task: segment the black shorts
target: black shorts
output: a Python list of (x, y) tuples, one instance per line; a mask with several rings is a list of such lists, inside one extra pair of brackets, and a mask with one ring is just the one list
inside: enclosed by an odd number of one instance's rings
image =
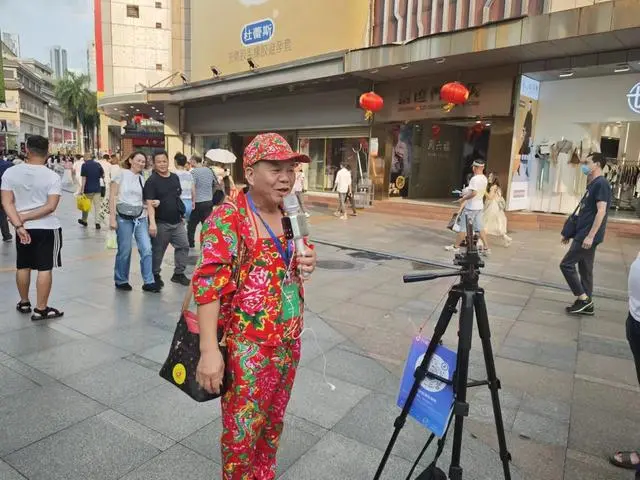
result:
[(31, 238), (31, 243), (26, 245), (21, 243), (18, 237), (16, 241), (17, 258), (16, 263), (17, 269), (30, 269), (40, 271), (48, 271), (62, 266), (61, 257), (62, 241), (62, 229), (28, 229), (27, 231)]

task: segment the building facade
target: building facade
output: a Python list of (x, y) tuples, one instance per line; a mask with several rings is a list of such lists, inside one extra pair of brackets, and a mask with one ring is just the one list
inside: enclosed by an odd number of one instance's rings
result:
[(87, 52), (87, 70), (89, 78), (89, 90), (93, 92), (97, 92), (96, 73), (96, 50), (95, 41), (91, 41), (88, 45)]
[[(108, 115), (101, 108), (100, 150), (115, 152), (121, 149), (125, 129), (129, 138), (156, 139), (158, 127), (162, 131), (161, 114), (145, 107), (145, 91), (153, 87), (182, 85), (190, 76), (190, 46), (189, 27), (190, 17), (189, 0), (133, 0), (126, 2), (115, 0), (94, 0), (95, 24), (95, 79), (100, 105), (117, 105), (128, 103), (134, 108), (111, 110)], [(154, 124), (149, 129), (144, 125)]]
[(67, 50), (59, 46), (55, 46), (50, 49), (50, 65), (55, 79), (60, 79), (64, 77), (68, 71), (68, 67)]
[(47, 136), (50, 140), (50, 152), (65, 151), (75, 151), (76, 145), (76, 134), (74, 125), (64, 117), (63, 111), (58, 104), (54, 94), (54, 80), (52, 76), (52, 70), (47, 66), (33, 59), (20, 59), (10, 50), (6, 44), (2, 43), (2, 48), (6, 94), (6, 102), (0, 105), (0, 151), (6, 150), (19, 151), (23, 149), (27, 138), (31, 135), (38, 135)]

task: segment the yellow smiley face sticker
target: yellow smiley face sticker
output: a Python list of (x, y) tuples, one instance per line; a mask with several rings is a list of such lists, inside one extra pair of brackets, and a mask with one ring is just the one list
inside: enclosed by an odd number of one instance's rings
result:
[(174, 382), (178, 385), (182, 385), (185, 381), (186, 379), (186, 370), (184, 365), (180, 363), (179, 363), (174, 366), (172, 373), (173, 378)]

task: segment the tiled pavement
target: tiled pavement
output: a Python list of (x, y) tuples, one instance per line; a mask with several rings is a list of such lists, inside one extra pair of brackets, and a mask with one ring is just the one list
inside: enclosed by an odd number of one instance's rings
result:
[[(0, 479), (128, 479), (220, 479), (218, 438), (221, 426), (217, 404), (196, 404), (157, 376), (157, 370), (167, 351), (183, 290), (170, 283), (160, 296), (141, 293), (135, 266), (131, 278), (138, 288), (129, 294), (115, 293), (112, 281), (113, 252), (103, 250), (105, 232), (81, 231), (75, 222), (70, 196), (61, 207), (65, 230), (64, 269), (56, 272), (52, 305), (65, 308), (65, 318), (36, 326), (13, 310), (16, 298), (13, 280), (14, 246), (0, 245)], [(428, 333), (453, 278), (422, 284), (402, 285), (401, 273), (424, 267), (404, 260), (369, 260), (337, 247), (318, 246), (319, 257), (325, 262), (308, 285), (306, 323), (312, 329), (303, 336), (303, 357), (288, 414), (279, 460), (281, 479), (371, 479), (393, 428), (398, 378), (412, 333), (426, 319)], [(564, 291), (485, 276), (497, 369), (503, 384), (501, 395), (515, 478), (589, 480), (625, 479), (633, 476), (608, 466), (605, 457), (612, 449), (638, 447), (640, 426), (639, 390), (624, 337), (625, 302), (613, 299), (599, 299), (597, 316), (583, 319), (569, 318), (561, 313), (568, 294)], [(450, 239), (436, 224), (366, 214), (345, 223), (318, 213), (313, 218), (314, 235), (323, 240), (443, 261), (450, 259), (440, 248)], [(496, 246), (485, 270), (560, 283), (556, 265), (562, 251), (549, 233), (516, 232), (514, 245), (508, 251)], [(472, 390), (471, 416), (466, 425), (462, 462), (466, 479), (502, 479), (487, 389)], [(612, 239), (599, 252), (596, 276), (614, 297), (624, 294), (626, 271), (638, 248), (637, 242)], [(384, 478), (403, 479), (428, 433), (410, 420), (401, 435)], [(482, 358), (476, 335), (471, 370), (476, 377), (482, 376)], [(326, 355), (326, 378), (337, 387), (333, 392), (325, 383), (323, 350)], [(455, 347), (455, 328), (447, 333), (447, 343)], [(449, 457), (447, 449), (440, 464), (446, 471)]]

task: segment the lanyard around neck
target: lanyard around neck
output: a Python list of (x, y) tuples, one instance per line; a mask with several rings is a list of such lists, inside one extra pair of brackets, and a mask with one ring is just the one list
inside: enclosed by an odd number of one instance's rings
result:
[(289, 267), (292, 256), (292, 252), (291, 243), (287, 241), (287, 247), (286, 252), (279, 239), (275, 234), (271, 228), (267, 223), (262, 217), (258, 211), (254, 203), (250, 194), (247, 194), (246, 198), (247, 198), (248, 203), (251, 210), (260, 220), (264, 226), (272, 240), (285, 264), (288, 269)]

